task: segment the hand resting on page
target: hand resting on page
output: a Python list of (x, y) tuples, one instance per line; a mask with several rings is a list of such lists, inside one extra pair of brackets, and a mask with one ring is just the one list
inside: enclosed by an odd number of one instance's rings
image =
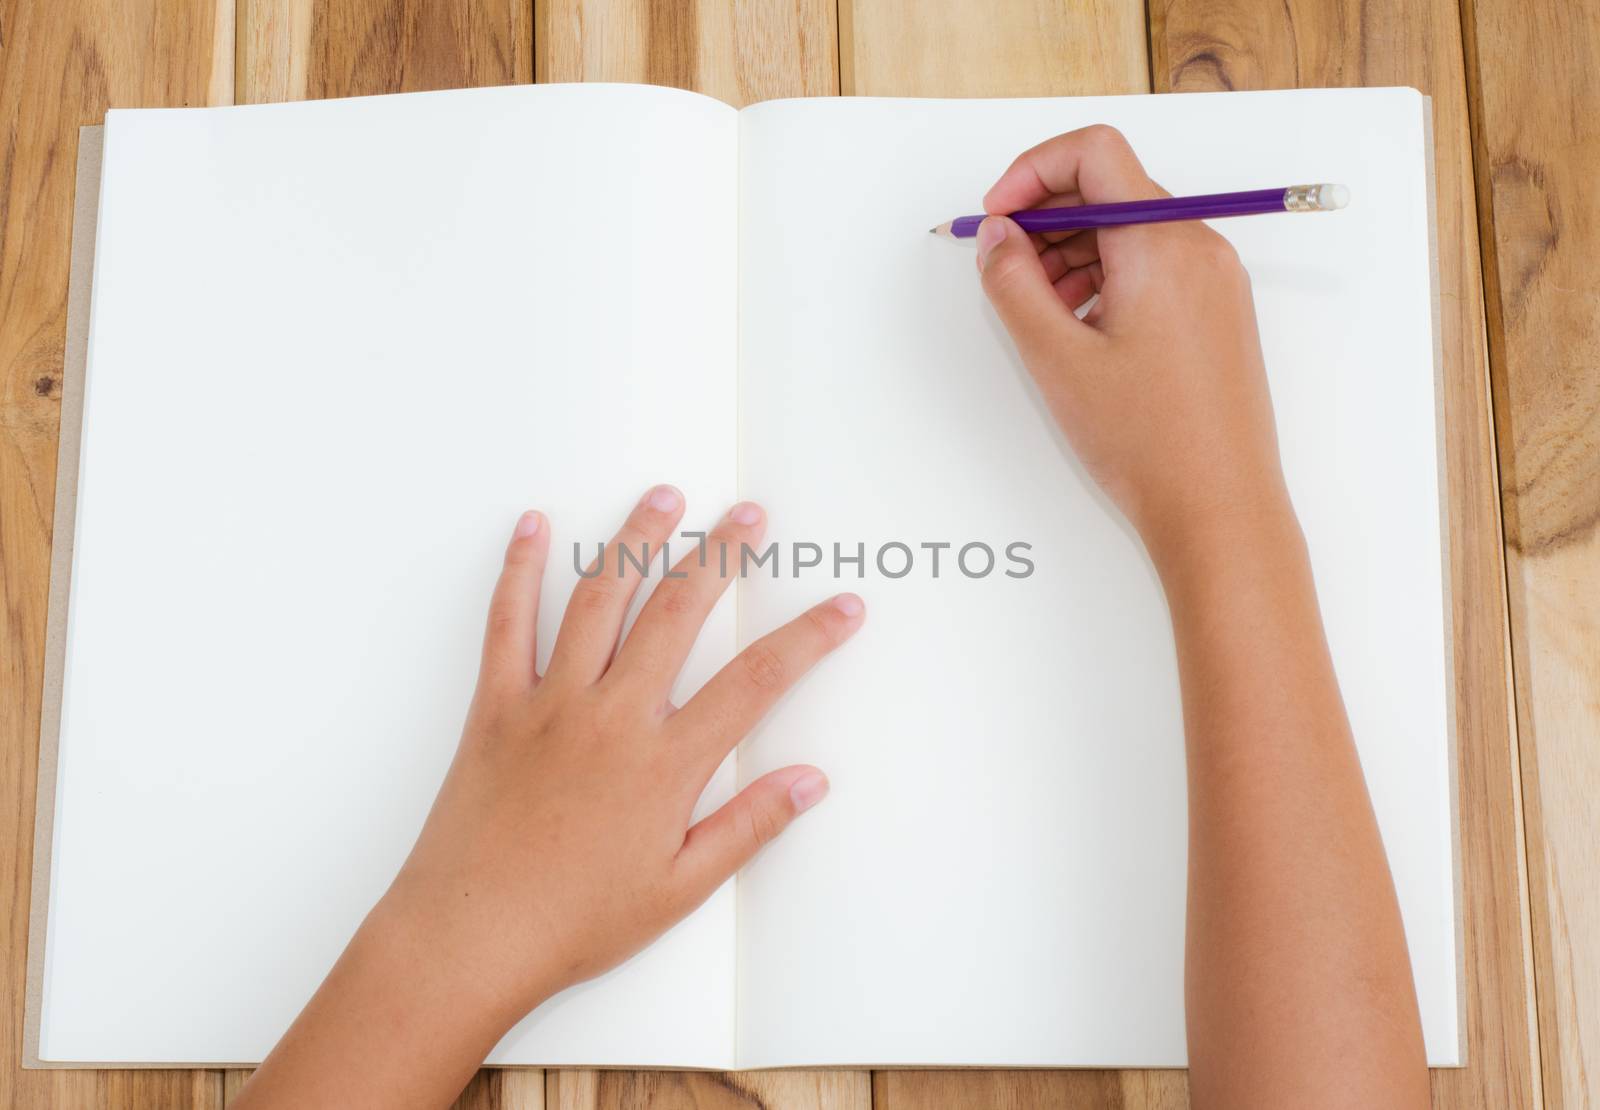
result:
[(764, 775), (710, 816), (692, 824), (691, 811), (718, 765), (785, 691), (861, 626), (865, 607), (853, 593), (827, 600), (745, 649), (680, 709), (669, 704), (669, 693), (710, 611), (738, 571), (740, 544), (757, 545), (766, 525), (763, 510), (749, 502), (734, 506), (705, 540), (664, 576), (619, 645), (623, 622), (643, 576), (618, 549), (658, 551), (684, 515), (684, 497), (668, 485), (648, 491), (570, 599), (545, 674), (536, 673), (535, 629), (552, 526), (538, 512), (525, 513), (516, 525), (489, 608), (479, 681), (454, 760), (411, 856), (307, 1007), (243, 1091), (238, 1106), (445, 1106), (509, 1028), (547, 997), (616, 966), (691, 912), (792, 820), (825, 796), (828, 782), (816, 767), (792, 766)]

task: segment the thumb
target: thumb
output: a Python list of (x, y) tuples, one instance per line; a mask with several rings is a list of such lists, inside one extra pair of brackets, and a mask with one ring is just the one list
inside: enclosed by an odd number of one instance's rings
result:
[(689, 829), (679, 857), (692, 897), (698, 902), (708, 896), (801, 814), (824, 797), (829, 787), (826, 777), (814, 767), (799, 765), (777, 770), (757, 779), (727, 803)]
[(984, 291), (1025, 359), (1033, 352), (1056, 348), (1070, 339), (1073, 328), (1084, 326), (1071, 314), (1056, 293), (1031, 239), (1015, 222), (1004, 216), (990, 216), (983, 221), (977, 232), (978, 263)]

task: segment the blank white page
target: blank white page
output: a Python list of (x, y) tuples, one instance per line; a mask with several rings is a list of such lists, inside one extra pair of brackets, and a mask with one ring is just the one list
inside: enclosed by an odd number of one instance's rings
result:
[[(1186, 837), (1184, 757), (1174, 650), (1162, 592), (1139, 543), (1071, 458), (981, 293), (970, 248), (927, 235), (928, 226), (970, 211), (1016, 153), (1054, 134), (1102, 120), (1123, 129), (1153, 175), (1178, 194), (1330, 181), (1349, 184), (1354, 200), (1345, 212), (1218, 221), (1252, 274), (1287, 476), (1308, 540), (1331, 646), (1401, 900), (1431, 1062), (1459, 1063), (1445, 630), (1423, 100), (1411, 89), (1020, 101), (793, 101), (754, 106), (741, 116), (741, 493), (771, 507), (773, 539), (823, 544), (910, 544), (918, 561), (907, 578), (806, 573), (744, 582), (739, 619), (745, 641), (835, 588), (858, 589), (870, 607), (866, 626), (741, 749), (741, 781), (794, 761), (814, 762), (831, 774), (833, 793), (740, 877), (740, 1064), (1183, 1065), (1185, 1057), (1182, 987)], [(947, 551), (936, 581), (920, 543), (1031, 543), (1032, 577), (963, 578)]]
[[(676, 481), (689, 497), (688, 526), (715, 521), (735, 497), (736, 113), (710, 99), (662, 89), (555, 85), (215, 110), (110, 112), (107, 129), (60, 759), (40, 1055), (49, 1061), (258, 1062), (308, 997), (407, 853), (451, 756), (473, 685), (487, 599), (518, 512), (543, 508), (555, 530), (540, 630), (546, 656), (575, 576), (571, 545), (606, 539), (651, 482)], [(541, 1007), (494, 1051), (494, 1063), (729, 1065), (734, 1032), (734, 895), (730, 886), (638, 959)], [(731, 603), (711, 619), (681, 687), (691, 691), (735, 646)], [(728, 796), (732, 762), (704, 803)]]

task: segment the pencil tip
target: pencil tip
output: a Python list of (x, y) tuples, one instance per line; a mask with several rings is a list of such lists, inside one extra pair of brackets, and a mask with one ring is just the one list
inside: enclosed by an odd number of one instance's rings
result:
[(929, 233), (938, 237), (952, 238), (951, 222), (947, 222), (929, 229)]

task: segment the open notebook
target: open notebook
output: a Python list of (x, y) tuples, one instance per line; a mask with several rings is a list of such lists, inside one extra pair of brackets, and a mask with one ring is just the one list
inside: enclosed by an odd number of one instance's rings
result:
[[(547, 1003), (510, 1032), (490, 1062), (728, 1068), (794, 1065), (1183, 1065), (1185, 788), (1175, 659), (1161, 591), (1140, 546), (1065, 450), (977, 286), (970, 249), (925, 233), (976, 202), (1017, 151), (1093, 120), (1122, 127), (1155, 176), (1177, 193), (1341, 180), (1355, 197), (1345, 212), (1220, 222), (1252, 273), (1290, 486), (1308, 535), (1332, 648), (1399, 891), (1432, 1063), (1462, 1061), (1452, 839), (1451, 701), (1438, 456), (1427, 102), (1409, 89), (1009, 101), (799, 100), (734, 109), (684, 91), (551, 85), (223, 109), (110, 112), (94, 235), (94, 172), (85, 173), (78, 255), (93, 258), (92, 317), (73, 316), (88, 372), (68, 381), (42, 783), (27, 1053), (36, 1065), (257, 1062), (296, 1013), (407, 852), (455, 745), (472, 684), (487, 593), (517, 512), (539, 506), (555, 528), (542, 631), (546, 651), (576, 574), (571, 544), (604, 538), (651, 482), (677, 482), (696, 528), (744, 497), (767, 506), (782, 568), (746, 579), (712, 616), (678, 689), (685, 697), (742, 644), (841, 587), (863, 593), (872, 612), (860, 636), (804, 683), (715, 777), (703, 809), (770, 768), (806, 760), (830, 773), (833, 794), (693, 916), (624, 967)], [(995, 551), (989, 573), (965, 574), (955, 556), (968, 543)], [(795, 544), (819, 544), (822, 564), (794, 574)], [(949, 543), (935, 578), (925, 544)]]

